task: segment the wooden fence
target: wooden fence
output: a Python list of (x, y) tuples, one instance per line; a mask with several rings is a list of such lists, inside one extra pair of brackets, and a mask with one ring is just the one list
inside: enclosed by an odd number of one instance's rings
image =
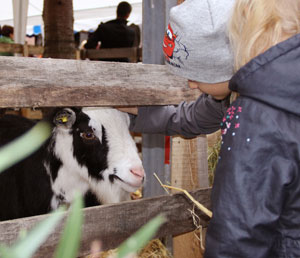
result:
[[(152, 218), (159, 214), (164, 214), (168, 221), (162, 225), (155, 237), (164, 237), (170, 235), (178, 235), (195, 230), (195, 226), (193, 222), (192, 215), (188, 209), (192, 209), (193, 205), (191, 201), (183, 194), (176, 194), (171, 196), (163, 196), (132, 201), (94, 207), (84, 209), (84, 223), (82, 231), (81, 243), (79, 255), (82, 256), (89, 254), (90, 250), (90, 244), (95, 240), (101, 240), (103, 249), (106, 250), (117, 247), (123, 241), (127, 238)], [(38, 216), (8, 221), (0, 222), (0, 242), (9, 244), (15, 242), (19, 234), (20, 230), (28, 230), (35, 226), (36, 224), (49, 215)], [(36, 253), (35, 257), (53, 257), (53, 252), (58, 243), (65, 223), (65, 218)], [(191, 193), (199, 202), (209, 207), (209, 201), (210, 189), (203, 189)], [(201, 223), (205, 228), (208, 221), (208, 217), (197, 210), (195, 214), (201, 218)]]
[(43, 47), (41, 46), (35, 46), (24, 44), (25, 45), (20, 44), (16, 44), (0, 43), (0, 52), (6, 52), (16, 54), (20, 54), (26, 57), (33, 55), (42, 55), (43, 53)]
[[(190, 90), (187, 86), (187, 81), (168, 72), (167, 68), (162, 65), (150, 65), (135, 63), (92, 62), (81, 60), (45, 59), (16, 57), (0, 57), (0, 96), (0, 108), (15, 107), (45, 107), (68, 106), (126, 106), (178, 104), (181, 100), (193, 100), (199, 95), (197, 91)], [(114, 248), (137, 229), (156, 215), (162, 212), (167, 216), (167, 223), (163, 225), (156, 236), (177, 235), (195, 230), (191, 214), (187, 209), (192, 209), (193, 205), (190, 200), (180, 193), (170, 196), (165, 196), (84, 209), (85, 222), (83, 228), (80, 255), (88, 254), (92, 240), (102, 239), (104, 249)], [(0, 242), (11, 243), (15, 241), (21, 229), (29, 229), (47, 215), (0, 222)], [(61, 231), (60, 225), (38, 251), (36, 257), (51, 257), (54, 248), (58, 242)], [(191, 193), (200, 203), (209, 208), (210, 189), (204, 189)], [(197, 210), (196, 214), (202, 218), (202, 225), (206, 226), (208, 217)]]
[[(131, 62), (135, 63), (141, 61), (142, 55), (142, 49), (137, 47), (130, 48), (121, 48), (99, 49), (90, 49), (88, 50), (84, 49), (80, 50), (76, 50), (76, 59), (102, 59), (106, 58), (110, 59), (115, 58), (127, 58)], [(24, 44), (25, 45), (19, 44), (0, 43), (0, 52), (6, 52), (10, 53), (23, 55), (24, 57), (33, 56), (42, 56), (44, 49), (42, 46), (35, 46)]]
[(134, 63), (141, 61), (142, 55), (142, 48), (133, 47), (131, 48), (120, 48), (102, 49), (98, 49), (80, 50), (80, 59), (102, 59), (106, 58), (110, 59), (115, 58), (125, 58)]

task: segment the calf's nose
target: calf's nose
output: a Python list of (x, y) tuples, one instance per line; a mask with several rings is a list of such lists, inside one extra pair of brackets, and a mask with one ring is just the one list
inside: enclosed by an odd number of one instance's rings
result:
[(131, 168), (130, 171), (132, 174), (138, 177), (144, 178), (145, 174), (143, 167), (133, 167), (135, 168)]

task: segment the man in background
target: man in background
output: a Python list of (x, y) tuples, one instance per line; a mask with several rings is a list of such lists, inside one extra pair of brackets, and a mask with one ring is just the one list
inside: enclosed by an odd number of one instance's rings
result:
[[(117, 19), (109, 21), (105, 23), (101, 23), (98, 27), (96, 31), (90, 35), (87, 42), (84, 46), (85, 49), (106, 48), (120, 48), (133, 47), (136, 41), (136, 37), (138, 33), (136, 33), (136, 29), (132, 26), (127, 26), (128, 21), (127, 20), (129, 17), (132, 9), (131, 5), (127, 2), (120, 2), (117, 7)], [(105, 61), (115, 61), (128, 62), (128, 58), (123, 58), (119, 59), (105, 59)]]

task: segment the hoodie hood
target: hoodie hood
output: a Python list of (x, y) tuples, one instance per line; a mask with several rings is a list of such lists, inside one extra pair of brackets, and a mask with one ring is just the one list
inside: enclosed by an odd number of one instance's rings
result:
[(300, 34), (298, 34), (272, 47), (262, 54), (256, 57), (244, 66), (234, 75), (230, 81), (229, 86), (230, 90), (238, 92), (242, 96), (248, 97), (265, 103), (276, 108), (281, 109), (287, 112), (300, 116)]

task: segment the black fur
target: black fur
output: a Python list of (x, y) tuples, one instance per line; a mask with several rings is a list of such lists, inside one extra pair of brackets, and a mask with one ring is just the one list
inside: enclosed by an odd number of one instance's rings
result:
[(99, 174), (99, 171), (103, 171), (103, 170), (107, 169), (107, 160), (108, 146), (106, 136), (105, 129), (102, 125), (102, 136), (101, 143), (97, 137), (95, 140), (85, 140), (79, 135), (84, 132), (94, 132), (88, 125), (90, 119), (87, 115), (81, 112), (81, 113), (77, 114), (78, 119), (76, 121), (73, 127), (73, 135), (74, 155), (80, 165), (83, 165), (89, 168), (89, 175), (99, 180), (103, 180), (102, 174)]
[[(50, 202), (52, 194), (49, 177), (46, 172), (40, 159), (45, 156), (45, 149), (44, 146), (26, 159), (13, 166), (0, 174), (0, 220), (14, 219), (16, 218), (41, 214), (49, 212), (50, 208)], [(0, 118), (0, 146), (4, 145), (30, 129), (35, 123), (22, 117), (8, 115)]]
[(84, 199), (84, 203), (85, 207), (87, 207), (96, 206), (100, 204), (96, 196), (90, 191), (89, 191), (85, 194)]

